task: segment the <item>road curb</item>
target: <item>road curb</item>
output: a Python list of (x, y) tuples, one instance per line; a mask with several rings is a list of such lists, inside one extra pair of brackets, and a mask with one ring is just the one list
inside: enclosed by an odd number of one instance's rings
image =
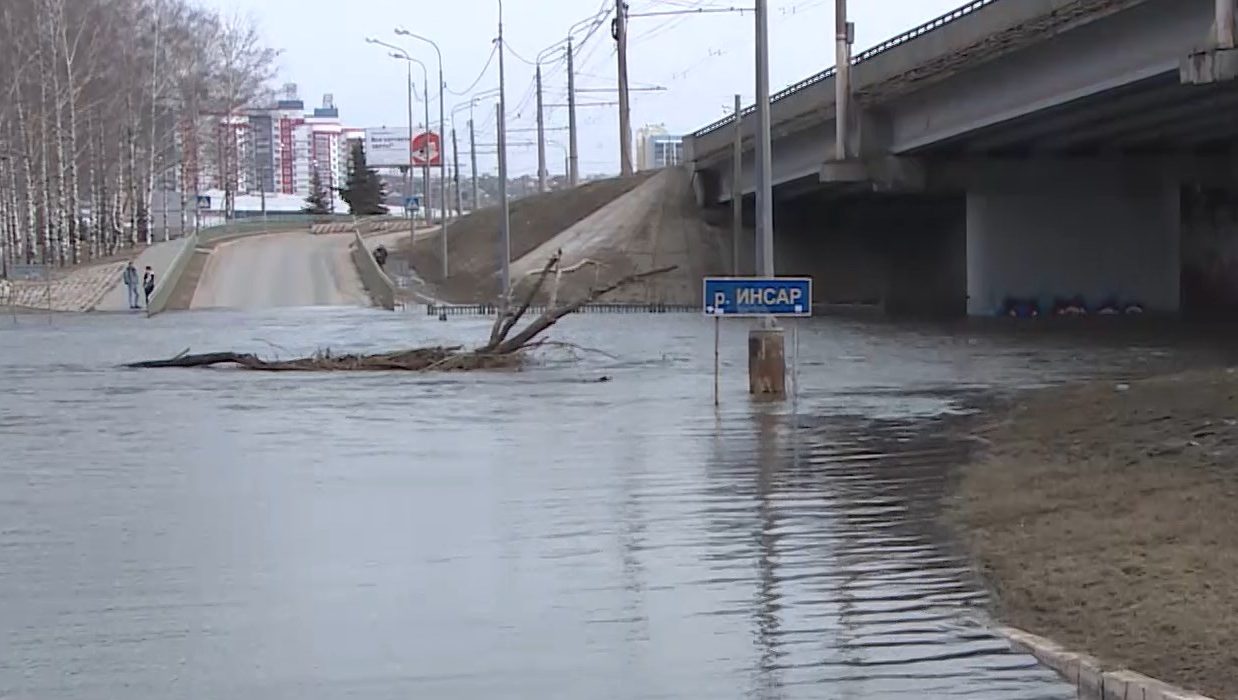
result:
[(376, 306), (388, 310), (395, 310), (395, 286), (387, 275), (380, 268), (364, 242), (359, 232), (354, 231), (354, 240), (350, 246), (352, 259), (365, 289)]
[(1106, 669), (1100, 660), (1087, 654), (1070, 651), (1052, 640), (1014, 627), (996, 626), (995, 631), (1007, 639), (1013, 650), (1029, 653), (1042, 663), (1076, 686), (1078, 698), (1082, 700), (1214, 700), (1206, 696), (1174, 686), (1127, 669)]

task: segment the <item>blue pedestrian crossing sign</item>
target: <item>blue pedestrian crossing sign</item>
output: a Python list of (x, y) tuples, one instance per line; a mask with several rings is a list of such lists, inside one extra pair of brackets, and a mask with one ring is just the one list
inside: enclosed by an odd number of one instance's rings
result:
[(769, 316), (784, 317), (807, 317), (812, 315), (812, 278), (781, 277), (763, 278), (716, 277), (704, 279), (704, 310), (707, 315), (735, 317)]

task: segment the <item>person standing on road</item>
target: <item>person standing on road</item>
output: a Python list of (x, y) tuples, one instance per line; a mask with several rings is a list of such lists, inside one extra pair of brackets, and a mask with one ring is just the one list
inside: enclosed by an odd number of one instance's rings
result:
[(143, 278), (143, 286), (145, 293), (146, 305), (149, 310), (150, 298), (155, 288), (155, 276), (151, 267), (150, 266), (146, 266)]
[(123, 272), (122, 279), (127, 289), (129, 305), (130, 309), (135, 310), (140, 308), (139, 302), (138, 285), (139, 280), (137, 271), (131, 260), (127, 265)]

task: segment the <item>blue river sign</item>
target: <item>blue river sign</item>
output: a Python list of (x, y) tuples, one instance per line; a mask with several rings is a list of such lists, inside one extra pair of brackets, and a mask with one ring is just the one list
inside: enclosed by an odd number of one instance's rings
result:
[(777, 277), (773, 278), (754, 278), (718, 277), (704, 279), (704, 306), (706, 315), (735, 317), (756, 316), (805, 317), (811, 316), (812, 278)]

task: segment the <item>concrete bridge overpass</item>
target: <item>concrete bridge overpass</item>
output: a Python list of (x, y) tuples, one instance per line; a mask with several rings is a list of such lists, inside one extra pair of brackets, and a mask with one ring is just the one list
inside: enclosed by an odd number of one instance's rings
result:
[[(856, 101), (844, 158), (835, 146), (834, 72), (827, 70), (775, 95), (771, 111), (778, 272), (813, 274), (827, 296), (880, 298), (892, 308), (990, 313), (1007, 296), (1048, 298), (1081, 294), (1092, 301), (1115, 295), (1158, 311), (1177, 312), (1190, 303), (1211, 304), (1218, 293), (1183, 284), (1183, 269), (1215, 267), (1211, 254), (1238, 256), (1235, 197), (1238, 84), (1232, 28), (1218, 31), (1218, 0), (977, 0), (944, 17), (858, 55), (851, 71)], [(731, 182), (735, 122), (727, 118), (687, 138), (685, 151), (695, 170), (699, 199), (709, 204), (753, 193), (752, 117), (743, 120), (744, 152), (740, 185)]]

